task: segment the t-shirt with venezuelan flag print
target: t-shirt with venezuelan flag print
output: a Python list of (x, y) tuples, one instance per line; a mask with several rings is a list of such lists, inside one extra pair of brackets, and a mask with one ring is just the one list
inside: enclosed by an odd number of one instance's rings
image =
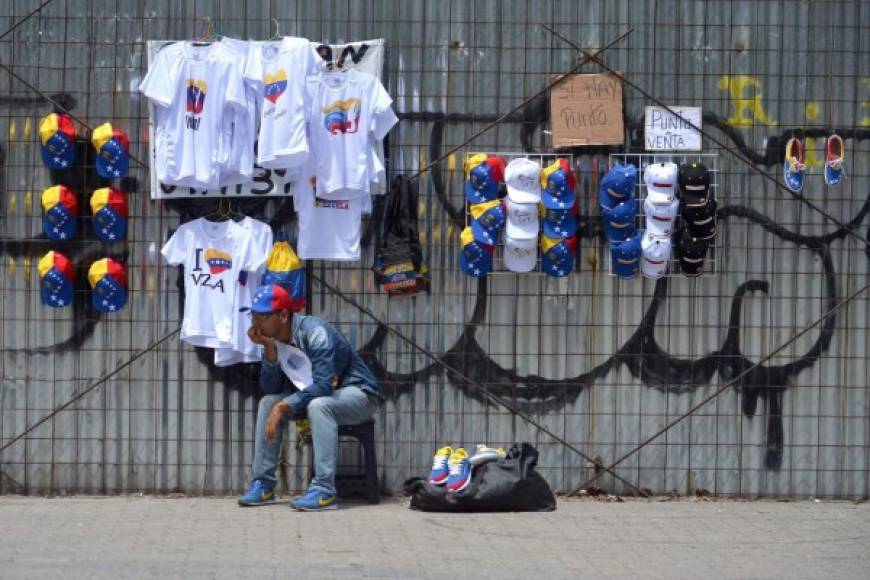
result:
[(392, 100), (384, 87), (374, 75), (355, 70), (347, 70), (309, 76), (306, 82), (306, 107), (309, 143), (312, 165), (317, 181), (317, 196), (322, 199), (351, 199), (369, 195), (374, 163), (372, 159), (374, 143), (383, 139), (398, 120), (392, 109)]
[(265, 263), (266, 255), (249, 231), (233, 221), (215, 222), (200, 218), (181, 225), (164, 245), (161, 254), (170, 265), (183, 265), (185, 295), (183, 320), (180, 338), (193, 345), (216, 348), (233, 347), (237, 305), (236, 295), (240, 273), (244, 271), (256, 271)]
[(315, 64), (319, 59), (307, 38), (285, 37), (279, 41), (254, 42), (249, 50), (245, 70), (245, 81), (256, 91), (259, 117), (259, 128), (257, 146), (257, 162), (261, 167), (278, 169), (299, 167), (308, 159), (309, 150), (305, 129), (305, 86), (307, 75), (313, 71)]
[(217, 44), (201, 45), (190, 42), (179, 42), (165, 47), (158, 53), (138, 89), (154, 104), (155, 128), (154, 142), (157, 176), (160, 183), (204, 189), (219, 188), (223, 158), (227, 154), (222, 132), (225, 117), (245, 108), (246, 104), (245, 89), (240, 66), (230, 58), (229, 52)]

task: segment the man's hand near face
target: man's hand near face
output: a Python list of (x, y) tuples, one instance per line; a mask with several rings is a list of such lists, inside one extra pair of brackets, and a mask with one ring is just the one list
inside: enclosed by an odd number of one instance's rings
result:
[(260, 331), (256, 325), (252, 325), (249, 329), (247, 334), (251, 341), (264, 347), (264, 353), (267, 360), (273, 364), (277, 362), (277, 350), (274, 343), (274, 339), (263, 334)]

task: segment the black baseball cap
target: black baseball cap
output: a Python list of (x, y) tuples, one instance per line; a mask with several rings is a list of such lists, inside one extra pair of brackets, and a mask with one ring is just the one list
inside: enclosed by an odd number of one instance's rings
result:
[(708, 248), (707, 241), (699, 238), (693, 237), (687, 229), (683, 229), (675, 234), (677, 240), (675, 253), (679, 261), (682, 273), (689, 277), (699, 276), (703, 271), (704, 260), (706, 256)]
[(692, 237), (704, 239), (708, 239), (714, 237), (716, 233), (716, 221), (715, 217), (716, 213), (717, 203), (715, 199), (709, 198), (706, 204), (700, 205), (687, 205), (682, 207), (681, 214), (685, 225)]
[(681, 165), (678, 178), (680, 193), (681, 204), (689, 206), (699, 205), (703, 205), (707, 202), (710, 185), (710, 174), (707, 168), (703, 164), (698, 161), (692, 161)]

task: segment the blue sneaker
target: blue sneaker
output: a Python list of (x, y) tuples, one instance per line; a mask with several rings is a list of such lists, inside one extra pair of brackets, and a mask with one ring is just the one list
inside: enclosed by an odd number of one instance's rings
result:
[(793, 137), (786, 143), (785, 154), (785, 158), (783, 164), (783, 169), (784, 179), (788, 188), (795, 192), (799, 192), (803, 189), (805, 167), (803, 146), (799, 139)]
[(843, 164), (845, 153), (844, 143), (842, 139), (839, 135), (833, 134), (826, 141), (826, 161), (824, 173), (826, 183), (830, 186), (836, 185), (840, 183), (844, 176)]
[(446, 484), (449, 475), (448, 466), (449, 457), (453, 453), (453, 449), (448, 445), (437, 450), (433, 458), (432, 468), (428, 479), (429, 483), (439, 486)]
[(467, 487), (471, 480), (471, 470), (472, 466), (467, 453), (463, 448), (457, 448), (450, 457), (448, 462), (449, 476), (446, 484), (448, 493), (457, 493), (462, 491)]
[(273, 488), (266, 483), (260, 480), (254, 480), (249, 490), (239, 497), (238, 502), (240, 506), (246, 507), (272, 504), (275, 500), (275, 496)]
[(311, 489), (302, 496), (290, 502), (291, 507), (301, 511), (321, 511), (337, 509), (336, 496), (328, 494), (322, 491), (315, 489)]

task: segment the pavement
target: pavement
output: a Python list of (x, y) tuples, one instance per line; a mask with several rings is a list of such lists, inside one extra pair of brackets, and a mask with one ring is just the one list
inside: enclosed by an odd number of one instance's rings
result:
[(283, 503), (257, 508), (238, 508), (234, 498), (178, 498), (139, 496), (39, 498), (0, 496), (0, 578), (387, 578), (621, 578), (762, 578), (846, 580), (870, 578), (870, 503), (802, 501), (797, 502), (675, 499), (600, 501), (593, 499), (560, 499), (555, 513), (439, 514), (409, 511), (407, 499), (386, 498), (379, 506), (345, 502), (338, 511), (300, 514)]

